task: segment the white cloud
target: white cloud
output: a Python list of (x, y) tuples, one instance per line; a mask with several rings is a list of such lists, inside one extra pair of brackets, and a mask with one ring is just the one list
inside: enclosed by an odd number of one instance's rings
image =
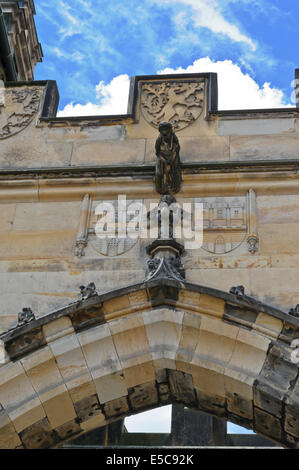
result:
[[(180, 67), (176, 69), (166, 68), (158, 72), (158, 74), (216, 72), (218, 76), (219, 102), (219, 110), (274, 108), (284, 107), (293, 105), (285, 103), (283, 91), (277, 88), (272, 87), (270, 83), (265, 83), (260, 87), (249, 74), (243, 73), (240, 67), (229, 60), (213, 62), (208, 56), (197, 60), (191, 65), (186, 68)], [(130, 81), (128, 75), (123, 74), (116, 77), (106, 85), (102, 80), (96, 87), (96, 96), (99, 102), (93, 103), (90, 102), (84, 105), (71, 103), (67, 104), (63, 110), (58, 113), (58, 117), (67, 116), (80, 116), (103, 115), (126, 114), (127, 108)]]
[(71, 103), (67, 104), (63, 110), (58, 112), (57, 117), (70, 116), (80, 116), (103, 115), (126, 114), (127, 110), (130, 80), (128, 76), (124, 74), (116, 77), (107, 85), (102, 81), (96, 86), (96, 96), (98, 100), (98, 103), (92, 103), (90, 102), (84, 105)]
[[(193, 17), (191, 18), (196, 27), (204, 27), (216, 34), (222, 34), (228, 37), (233, 41), (246, 43), (252, 50), (256, 50), (256, 45), (252, 39), (241, 32), (236, 25), (226, 20), (222, 14), (219, 2), (215, 0), (209, 0), (209, 3), (205, 0), (178, 0), (177, 3), (191, 7), (193, 11)], [(187, 20), (187, 15), (181, 14), (176, 16), (177, 26), (183, 25)], [(173, 0), (152, 0), (156, 3), (164, 3), (169, 4)]]
[(270, 83), (264, 83), (261, 88), (252, 77), (242, 72), (241, 68), (230, 60), (213, 62), (208, 56), (197, 60), (191, 65), (184, 69), (180, 67), (176, 69), (166, 68), (158, 72), (160, 74), (183, 73), (217, 72), (218, 76), (218, 95), (219, 100), (218, 105), (219, 109), (224, 110), (243, 109), (276, 108), (290, 106), (285, 104), (283, 91), (277, 88), (272, 87)]

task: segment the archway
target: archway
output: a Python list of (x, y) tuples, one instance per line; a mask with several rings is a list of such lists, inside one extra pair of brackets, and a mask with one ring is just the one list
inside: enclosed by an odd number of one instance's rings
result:
[(178, 403), (221, 417), (262, 434), (287, 447), (299, 447), (299, 394), (298, 367), (292, 359), (291, 343), (298, 335), (299, 319), (243, 295), (235, 295), (188, 283), (183, 283), (165, 278), (150, 281), (101, 295), (94, 295), (10, 331), (1, 336), (7, 355), (5, 364), (0, 367), (0, 448), (48, 448), (55, 447), (91, 430), (123, 417), (169, 403)]

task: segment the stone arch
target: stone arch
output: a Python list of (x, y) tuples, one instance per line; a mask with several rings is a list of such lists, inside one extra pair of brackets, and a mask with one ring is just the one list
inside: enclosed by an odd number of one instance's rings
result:
[(1, 336), (6, 353), (5, 363), (0, 368), (0, 448), (53, 448), (91, 430), (138, 412), (175, 402), (221, 417), (251, 429), (287, 447), (299, 447), (299, 394), (298, 367), (292, 360), (291, 342), (298, 337), (299, 319), (258, 302), (248, 296), (230, 294), (213, 289), (166, 279), (157, 279), (101, 295), (94, 295), (10, 331)]

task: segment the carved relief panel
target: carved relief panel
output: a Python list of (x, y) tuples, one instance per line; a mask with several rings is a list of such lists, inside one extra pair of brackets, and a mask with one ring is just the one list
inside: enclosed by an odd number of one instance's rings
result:
[(257, 217), (256, 210), (256, 193), (251, 189), (246, 196), (232, 197), (217, 197), (199, 198), (195, 201), (203, 204), (203, 242), (202, 249), (208, 253), (219, 254), (229, 253), (239, 247), (242, 243), (247, 242), (248, 250), (252, 254), (256, 252), (258, 248)]
[(20, 132), (27, 127), (37, 114), (39, 110), (41, 100), (43, 91), (42, 87), (15, 87), (10, 88), (5, 88), (2, 94), (2, 98), (0, 101), (0, 140), (10, 137)]
[[(85, 195), (81, 207), (81, 215), (79, 231), (75, 245), (75, 256), (79, 257), (84, 256), (87, 245), (91, 247), (94, 255), (99, 254), (104, 256), (113, 257), (121, 255), (128, 251), (136, 245), (138, 240), (138, 235), (135, 239), (129, 236), (120, 237), (119, 235), (121, 228), (121, 223), (125, 224), (127, 227), (132, 217), (127, 211), (127, 208), (134, 201), (127, 200), (124, 206), (120, 207), (117, 200), (105, 201), (92, 201), (89, 195)], [(112, 236), (107, 231), (107, 236), (103, 238), (98, 237), (96, 231), (96, 227), (98, 223), (101, 224), (106, 211), (104, 210), (97, 211), (98, 204), (111, 204), (114, 210), (114, 235)]]
[[(246, 196), (230, 197), (217, 197), (195, 198), (194, 203), (203, 203), (203, 244), (201, 248), (203, 252), (219, 255), (230, 253), (245, 243), (249, 252), (253, 254), (258, 250), (258, 238), (256, 204), (256, 193), (250, 189)], [(116, 257), (129, 251), (137, 244), (140, 237), (139, 231), (133, 239), (128, 230), (138, 230), (138, 224), (129, 224), (133, 219), (132, 211), (128, 211), (128, 207), (134, 207), (130, 204), (142, 201), (126, 201), (124, 206), (120, 206), (118, 200), (108, 201), (92, 201), (88, 194), (82, 199), (80, 222), (74, 253), (78, 257), (84, 256), (86, 247), (90, 248), (89, 256), (100, 256)], [(105, 212), (102, 207), (100, 211), (96, 210), (101, 203), (108, 204), (113, 208), (115, 222), (112, 236), (97, 237), (97, 224), (102, 223)], [(124, 226), (128, 229), (127, 233), (120, 238), (119, 234)]]
[(202, 113), (204, 105), (205, 85), (206, 79), (199, 79), (197, 80), (190, 80), (160, 81), (156, 80), (152, 82), (146, 82), (142, 83), (141, 92), (141, 112), (148, 123), (157, 128), (160, 122), (164, 121), (171, 122), (175, 131), (181, 130), (194, 122)]

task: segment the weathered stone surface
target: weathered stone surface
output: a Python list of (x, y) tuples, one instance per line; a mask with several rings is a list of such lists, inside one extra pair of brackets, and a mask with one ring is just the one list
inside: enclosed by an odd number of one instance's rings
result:
[(74, 404), (75, 409), (80, 422), (86, 421), (95, 416), (98, 415), (102, 414), (102, 411), (97, 395), (90, 395), (92, 396), (88, 396), (81, 400), (75, 403)]
[(57, 434), (53, 431), (49, 422), (46, 418), (40, 421), (29, 427), (20, 433), (20, 437), (26, 449), (43, 449), (51, 447), (56, 444), (59, 440)]
[(114, 141), (86, 142), (75, 143), (72, 156), (71, 165), (109, 165), (113, 164), (136, 163), (143, 163), (145, 155), (145, 140), (139, 139), (140, 140), (131, 141), (125, 140), (120, 142)]
[(279, 420), (272, 415), (261, 410), (255, 407), (254, 411), (255, 423), (254, 427), (256, 431), (261, 433), (271, 438), (279, 441), (281, 438), (281, 425)]
[(255, 137), (254, 136), (248, 137), (235, 137), (233, 135), (230, 139), (230, 160), (255, 160), (259, 159), (263, 160), (288, 159), (296, 158), (299, 139), (298, 135), (294, 134), (289, 136), (283, 135), (279, 135)]
[(124, 415), (128, 412), (129, 408), (128, 404), (127, 399), (126, 397), (121, 397), (121, 398), (107, 402), (104, 406), (104, 413), (107, 418), (114, 417)]
[(179, 402), (183, 403), (187, 406), (191, 407), (196, 405), (196, 397), (193, 384), (192, 375), (184, 373), (184, 372), (169, 370), (169, 379), (170, 391), (174, 398)]
[(141, 408), (141, 409), (145, 409), (147, 407), (151, 407), (158, 404), (158, 394), (157, 389), (155, 383), (150, 382), (140, 385), (136, 386), (128, 391), (129, 399), (133, 409), (137, 410)]
[[(282, 403), (293, 382), (296, 378), (298, 373), (298, 367), (290, 361), (287, 355), (288, 353), (287, 349), (281, 345), (274, 344), (267, 355), (264, 365), (255, 383), (255, 388), (263, 394), (261, 395), (257, 394), (256, 399), (259, 401), (263, 400), (264, 407), (274, 414), (280, 416)], [(267, 394), (271, 396), (272, 400), (267, 405)], [(276, 404), (272, 404), (273, 397), (276, 401)]]
[(218, 134), (222, 136), (245, 135), (261, 135), (282, 134), (290, 133), (294, 132), (295, 126), (295, 119), (291, 118), (277, 119), (246, 119), (242, 120), (238, 119), (232, 120), (226, 120), (222, 117), (218, 122)]
[(62, 425), (55, 429), (56, 434), (57, 433), (59, 440), (63, 441), (68, 439), (72, 437), (81, 432), (81, 429), (79, 425), (76, 421), (77, 420), (73, 420), (71, 421), (66, 423)]

